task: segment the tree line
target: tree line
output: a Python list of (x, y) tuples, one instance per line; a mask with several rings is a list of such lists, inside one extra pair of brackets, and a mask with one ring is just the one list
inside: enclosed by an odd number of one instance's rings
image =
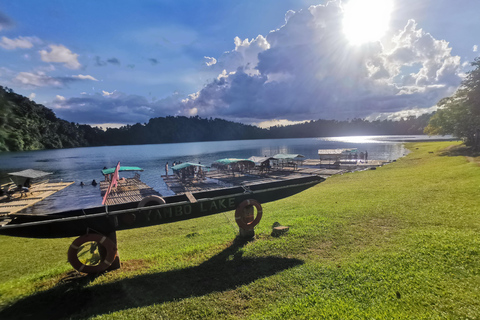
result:
[(432, 135), (442, 135), (451, 134), (458, 138), (463, 140), (466, 146), (470, 147), (476, 150), (480, 150), (480, 57), (478, 57), (470, 64), (475, 68), (469, 72), (457, 90), (452, 96), (444, 98), (437, 103), (439, 108), (436, 113), (432, 116), (428, 125), (425, 129), (425, 133)]
[(87, 125), (70, 122), (57, 118), (52, 110), (6, 88), (0, 86), (0, 151), (16, 151), (63, 148), (95, 146), (145, 144), (254, 139), (296, 138), (359, 135), (379, 135), (422, 134), (430, 118), (430, 114), (417, 117), (409, 117), (398, 121), (386, 120), (368, 121), (364, 119), (356, 119), (344, 121), (318, 119), (295, 125), (281, 126), (276, 126), (266, 129), (216, 118), (209, 118), (177, 116), (158, 117), (150, 119), (148, 123), (129, 125), (118, 128), (109, 128), (105, 130)]

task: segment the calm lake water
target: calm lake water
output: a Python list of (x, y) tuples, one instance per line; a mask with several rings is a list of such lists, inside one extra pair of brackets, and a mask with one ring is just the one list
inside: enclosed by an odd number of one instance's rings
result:
[[(165, 173), (165, 162), (171, 163), (176, 161), (201, 163), (208, 166), (216, 160), (224, 158), (248, 158), (252, 156), (271, 156), (280, 153), (302, 154), (307, 159), (318, 159), (318, 149), (349, 148), (358, 148), (359, 152), (368, 150), (369, 159), (390, 160), (398, 159), (409, 152), (404, 147), (403, 142), (408, 141), (442, 139), (446, 140), (450, 137), (406, 136), (357, 136), (355, 137), (343, 137), (288, 139), (246, 140), (145, 145), (111, 146), (18, 152), (0, 153), (0, 178), (5, 178), (8, 172), (13, 172), (31, 168), (54, 173), (48, 177), (52, 180), (75, 181), (72, 185), (34, 206), (34, 212), (48, 211), (49, 212), (102, 205), (99, 187), (95, 187), (91, 185), (92, 180), (100, 181), (104, 178), (100, 171), (104, 167), (114, 167), (119, 160), (123, 166), (137, 166), (145, 169), (141, 174), (141, 180), (165, 196), (173, 193), (167, 188), (160, 176)], [(80, 186), (82, 180), (86, 185)], [(129, 177), (128, 173), (121, 176)]]

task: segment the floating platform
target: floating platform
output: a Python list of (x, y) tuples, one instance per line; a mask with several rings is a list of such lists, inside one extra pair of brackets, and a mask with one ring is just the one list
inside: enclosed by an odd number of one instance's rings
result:
[(347, 159), (338, 161), (332, 160), (326, 160), (306, 159), (303, 164), (309, 166), (315, 166), (319, 167), (328, 168), (342, 169), (348, 171), (358, 170), (382, 166), (386, 164), (391, 162), (387, 160), (359, 160), (353, 159), (349, 160)]
[[(145, 197), (152, 195), (156, 195), (160, 196), (160, 194), (151, 187), (147, 185), (141, 181), (137, 178), (129, 178), (127, 179), (122, 179), (118, 180), (117, 187), (112, 189), (109, 194), (106, 201), (105, 205), (113, 205), (126, 203), (131, 202), (139, 202)], [(110, 181), (100, 181), (100, 188), (102, 197), (103, 197), (108, 188)]]
[(351, 160), (337, 164), (332, 160), (321, 160), (307, 159), (302, 161), (302, 165), (295, 168), (286, 166), (273, 168), (267, 172), (256, 169), (252, 169), (245, 172), (232, 172), (221, 170), (214, 170), (207, 172), (205, 178), (201, 179), (192, 179), (191, 177), (182, 181), (175, 175), (161, 176), (169, 189), (176, 194), (185, 194), (237, 186), (242, 186), (247, 192), (250, 185), (282, 181), (308, 176), (319, 176), (323, 178), (327, 178), (333, 175), (342, 174), (358, 170), (362, 170), (381, 166), (390, 162), (382, 160), (368, 160), (367, 162), (358, 160)]
[(71, 182), (46, 182), (32, 185), (29, 189), (29, 192), (19, 192), (12, 195), (8, 198), (7, 196), (3, 196), (0, 200), (0, 216), (4, 216), (16, 213), (39, 202), (74, 183), (73, 181)]

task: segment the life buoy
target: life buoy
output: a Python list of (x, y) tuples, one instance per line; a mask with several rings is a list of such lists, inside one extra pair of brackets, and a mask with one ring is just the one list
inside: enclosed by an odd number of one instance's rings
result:
[(159, 205), (164, 204), (166, 203), (164, 199), (162, 197), (155, 195), (151, 195), (142, 199), (139, 203), (137, 207), (139, 208), (147, 206)]
[[(262, 217), (262, 208), (260, 204), (260, 203), (255, 200), (251, 199), (249, 199), (244, 201), (236, 208), (235, 215), (235, 219), (238, 225), (241, 229), (248, 230), (253, 229), (260, 221)], [(257, 214), (254, 220), (250, 222), (245, 222), (244, 219), (244, 209), (248, 206), (254, 206), (257, 210)]]
[[(68, 252), (68, 260), (71, 265), (75, 269), (80, 272), (87, 273), (98, 273), (104, 271), (111, 266), (114, 261), (116, 256), (117, 250), (115, 243), (104, 235), (94, 233), (90, 233), (81, 236), (74, 240), (70, 246)], [(86, 265), (81, 262), (78, 257), (78, 251), (83, 244), (90, 241), (96, 242), (105, 249), (104, 252), (100, 251), (101, 257), (100, 262), (96, 265)]]

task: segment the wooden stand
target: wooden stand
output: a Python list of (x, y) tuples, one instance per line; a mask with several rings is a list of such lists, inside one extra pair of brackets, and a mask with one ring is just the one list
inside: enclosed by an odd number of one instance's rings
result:
[[(106, 271), (110, 271), (120, 269), (121, 267), (118, 251), (118, 249), (116, 253), (115, 259), (112, 264), (112, 265), (107, 268)], [(114, 242), (116, 247), (118, 248), (117, 243), (116, 232), (114, 231), (107, 235), (108, 238)]]
[[(248, 223), (252, 222), (254, 219), (254, 206), (247, 206), (246, 208), (245, 206), (243, 218), (242, 220)], [(254, 237), (255, 233), (254, 228), (249, 229), (245, 229), (239, 228), (239, 236), (244, 239), (250, 239)]]

